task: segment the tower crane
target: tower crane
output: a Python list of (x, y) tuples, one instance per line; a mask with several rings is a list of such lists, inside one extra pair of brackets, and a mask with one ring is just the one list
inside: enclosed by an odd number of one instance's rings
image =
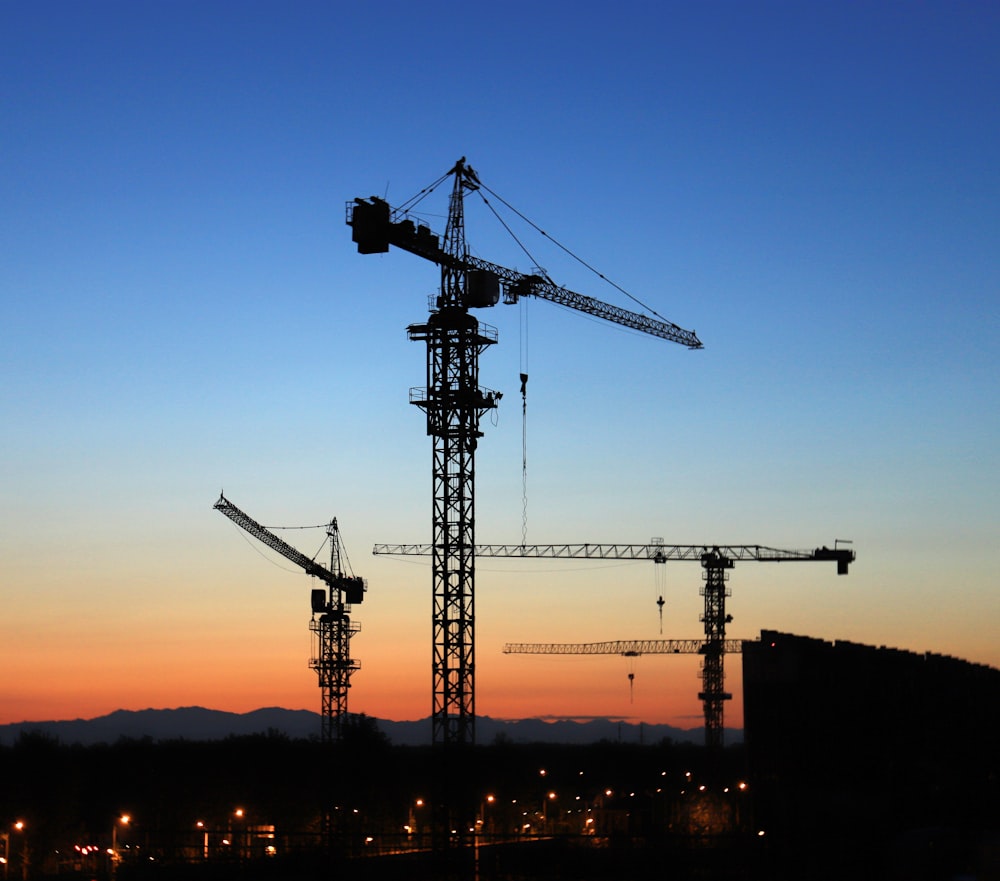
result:
[(331, 547), (331, 560), (329, 569), (292, 547), (237, 507), (221, 494), (213, 507), (255, 538), (324, 583), (326, 588), (312, 589), (310, 630), (315, 636), (314, 653), (309, 666), (317, 672), (322, 695), (321, 726), (321, 740), (326, 743), (340, 742), (344, 722), (347, 718), (348, 692), (351, 676), (360, 669), (360, 663), (350, 657), (350, 640), (360, 629), (360, 625), (350, 619), (351, 606), (362, 602), (368, 586), (363, 578), (345, 574), (342, 565), (342, 553), (339, 529), (336, 517), (326, 527)]
[[(836, 562), (837, 575), (846, 575), (857, 554), (853, 549), (839, 547), (839, 539), (832, 548), (824, 546), (809, 550), (788, 550), (759, 545), (667, 545), (659, 541), (648, 544), (601, 544), (477, 545), (475, 554), (482, 557), (648, 560), (661, 565), (669, 561), (699, 562), (704, 570), (702, 594), (704, 598), (703, 620), (705, 637), (698, 651), (704, 656), (701, 674), (703, 688), (698, 697), (702, 701), (705, 720), (706, 746), (714, 749), (722, 746), (724, 734), (724, 702), (733, 696), (724, 690), (724, 656), (732, 642), (726, 640), (726, 626), (733, 618), (726, 611), (725, 602), (731, 591), (727, 588), (728, 574), (737, 561), (772, 562)], [(433, 551), (430, 545), (397, 545), (381, 544), (374, 547), (373, 554), (404, 555), (429, 555)]]
[(444, 175), (420, 193), (419, 200), (451, 176), (452, 182), (445, 233), (442, 237), (408, 215), (408, 208), (395, 208), (381, 198), (355, 199), (347, 204), (346, 221), (360, 254), (387, 253), (392, 245), (440, 266), (441, 288), (426, 321), (408, 326), (409, 339), (427, 344), (426, 389), (411, 389), (410, 401), (425, 413), (427, 434), (433, 438), (432, 489), (433, 678), (432, 743), (445, 746), (475, 743), (474, 670), (474, 582), (476, 549), (474, 531), (474, 456), (480, 432), (480, 417), (497, 406), (502, 393), (479, 387), (479, 355), (498, 340), (496, 329), (479, 323), (469, 309), (495, 306), (501, 300), (511, 305), (523, 297), (537, 297), (695, 349), (703, 347), (696, 334), (669, 322), (621, 309), (556, 285), (542, 270), (528, 275), (472, 256), (465, 239), (464, 199), (483, 188), (477, 173), (462, 158)]

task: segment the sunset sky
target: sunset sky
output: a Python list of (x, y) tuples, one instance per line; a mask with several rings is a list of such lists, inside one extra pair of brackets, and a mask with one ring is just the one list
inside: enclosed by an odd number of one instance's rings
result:
[[(986, 2), (718, 2), (524, 3), (165, 2), (43, 0), (0, 4), (0, 416), (3, 444), (0, 460), (0, 723), (96, 717), (114, 710), (198, 706), (242, 712), (269, 705), (320, 710), (310, 659), (309, 578), (211, 509), (220, 492), (267, 526), (314, 526), (337, 516), (353, 572), (368, 579), (349, 709), (396, 721), (428, 717), (431, 707), (431, 588), (429, 559), (372, 557), (373, 544), (431, 539), (431, 443), (408, 389), (425, 384), (425, 348), (406, 338), (439, 283), (437, 267), (405, 252), (358, 256), (343, 216), (346, 201), (375, 194), (401, 204), (465, 157), (491, 189), (617, 285), (705, 342), (697, 353), (539, 301), (477, 312), (500, 336), (482, 358), (481, 383), (505, 395), (477, 450), (477, 541), (522, 541), (522, 417), (518, 373), (527, 370), (527, 542), (738, 543), (803, 549), (850, 539), (859, 558), (846, 578), (831, 564), (738, 564), (731, 578), (729, 637), (752, 638), (763, 629), (945, 654), (1000, 667), (1000, 605), (996, 553), (1000, 523), (1000, 246), (1000, 6)], [(665, 596), (663, 638), (700, 636), (701, 569), (693, 564), (480, 560), (477, 575), (477, 713), (499, 718), (608, 716), (694, 727), (702, 724), (697, 657), (639, 657), (631, 699), (624, 658), (503, 656), (504, 642), (584, 642), (661, 637), (655, 598)], [(478, 200), (467, 204), (467, 239), (477, 256), (527, 272), (535, 262), (568, 288), (634, 310), (636, 303), (520, 224), (530, 260)], [(739, 658), (727, 658), (727, 725), (741, 726)], [(310, 556), (321, 547), (323, 529), (279, 533)], [(420, 206), (443, 232), (447, 187)]]

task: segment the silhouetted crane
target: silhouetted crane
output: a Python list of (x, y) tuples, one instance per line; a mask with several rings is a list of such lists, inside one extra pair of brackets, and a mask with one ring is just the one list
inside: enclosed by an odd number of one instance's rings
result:
[[(635, 313), (559, 287), (541, 270), (529, 275), (471, 256), (465, 237), (464, 202), (466, 195), (486, 188), (463, 157), (444, 175), (399, 209), (376, 197), (348, 202), (346, 220), (360, 254), (387, 253), (391, 245), (433, 262), (441, 267), (441, 287), (427, 322), (408, 326), (409, 338), (427, 345), (427, 388), (411, 390), (410, 401), (425, 412), (427, 434), (433, 437), (433, 567), (433, 743), (438, 744), (472, 744), (475, 738), (474, 681), (474, 580), (475, 564), (474, 511), (474, 458), (481, 416), (497, 406), (501, 393), (479, 387), (479, 354), (498, 340), (495, 328), (480, 324), (468, 310), (496, 305), (501, 300), (511, 305), (523, 297), (537, 297), (695, 349), (703, 347), (695, 333), (663, 320)], [(444, 237), (407, 215), (410, 208), (449, 177), (453, 180)]]
[[(726, 624), (733, 619), (726, 611), (725, 600), (730, 593), (726, 585), (728, 574), (737, 561), (778, 562), (832, 561), (836, 563), (838, 575), (846, 574), (856, 555), (853, 549), (825, 546), (809, 550), (787, 550), (758, 545), (667, 545), (658, 541), (650, 544), (554, 544), (532, 545), (477, 545), (474, 552), (481, 557), (648, 560), (660, 565), (670, 561), (699, 562), (704, 570), (704, 639), (698, 652), (704, 656), (702, 671), (703, 689), (698, 696), (702, 701), (705, 718), (706, 746), (712, 748), (721, 747), (724, 735), (724, 702), (733, 696), (724, 689), (724, 655), (730, 642), (725, 639)], [(433, 549), (428, 545), (397, 545), (381, 544), (374, 547), (373, 554), (402, 555), (430, 555)]]
[(247, 532), (324, 583), (327, 588), (311, 590), (312, 617), (309, 628), (316, 635), (316, 645), (310, 665), (317, 673), (322, 694), (321, 739), (328, 743), (339, 742), (347, 712), (350, 677), (360, 669), (360, 663), (350, 657), (350, 640), (360, 629), (360, 625), (351, 621), (349, 613), (352, 605), (362, 603), (367, 586), (363, 578), (346, 574), (342, 569), (340, 536), (336, 517), (326, 526), (331, 545), (331, 563), (328, 569), (291, 546), (241, 510), (221, 495), (214, 507)]

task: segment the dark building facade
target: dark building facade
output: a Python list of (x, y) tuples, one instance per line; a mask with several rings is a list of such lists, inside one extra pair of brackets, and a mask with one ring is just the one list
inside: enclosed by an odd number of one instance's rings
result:
[(1000, 670), (950, 657), (763, 631), (760, 640), (743, 644), (744, 717), (747, 758), (755, 789), (755, 822), (775, 851), (787, 859), (786, 876), (798, 871), (800, 877), (831, 877), (846, 870), (856, 877), (950, 878), (964, 871), (983, 878), (982, 867), (993, 862), (1000, 816)]

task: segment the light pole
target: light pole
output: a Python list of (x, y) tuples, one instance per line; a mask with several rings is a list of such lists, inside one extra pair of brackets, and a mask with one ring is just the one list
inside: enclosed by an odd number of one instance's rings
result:
[(131, 820), (130, 814), (123, 814), (114, 822), (112, 829), (111, 866), (111, 873), (113, 877), (116, 875), (118, 864), (120, 860), (118, 849), (118, 825), (128, 826)]
[(409, 809), (409, 826), (411, 838), (415, 838), (415, 845), (417, 850), (422, 849), (423, 837), (422, 839), (424, 825), (422, 822), (422, 809), (425, 803), (422, 798), (416, 798), (411, 805)]
[(487, 794), (484, 801), (480, 807), (481, 831), (489, 835), (495, 831), (494, 824), (494, 819), (491, 812), (487, 813), (487, 806), (493, 806), (497, 798), (492, 794)]
[(234, 828), (234, 838), (236, 838), (236, 833), (239, 833), (238, 846), (237, 852), (239, 861), (242, 862), (245, 857), (245, 849), (247, 849), (247, 829), (245, 819), (245, 813), (243, 807), (237, 807), (234, 811), (234, 816), (241, 823), (241, 828)]
[[(22, 838), (22, 845), (21, 868), (22, 879), (26, 879), (28, 871), (28, 849), (26, 839)], [(10, 851), (10, 831), (5, 834), (5, 880), (8, 876)], [(20, 819), (13, 824), (13, 829), (19, 832), (23, 832), (26, 824)]]

